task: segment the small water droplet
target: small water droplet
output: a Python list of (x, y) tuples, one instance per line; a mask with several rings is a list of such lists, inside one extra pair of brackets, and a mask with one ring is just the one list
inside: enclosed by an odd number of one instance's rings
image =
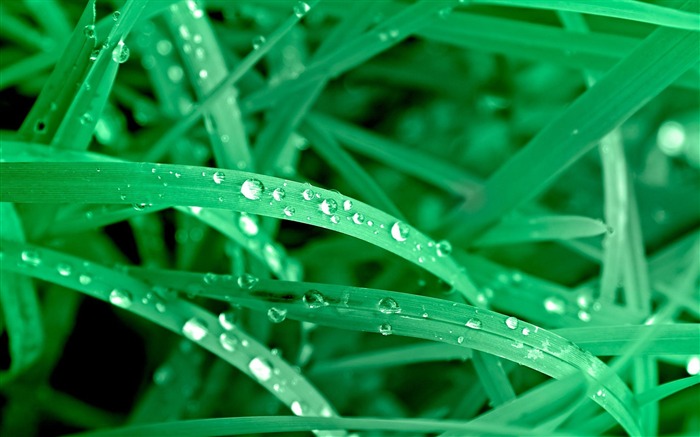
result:
[(208, 273), (204, 274), (203, 278), (203, 282), (206, 284), (210, 285), (214, 284), (217, 280), (218, 278), (216, 274), (209, 272), (211, 273)]
[(96, 38), (95, 30), (95, 26), (93, 25), (86, 25), (83, 30), (84, 34), (86, 37), (91, 39)]
[(393, 329), (390, 323), (384, 323), (379, 326), (379, 331), (382, 335), (387, 336), (392, 334), (393, 333)]
[(325, 301), (325, 297), (317, 290), (308, 290), (303, 296), (302, 300), (306, 304), (309, 309), (314, 309), (330, 305)]
[(401, 309), (398, 303), (395, 299), (388, 297), (380, 299), (378, 303), (378, 308), (382, 313), (389, 314), (400, 313)]
[(293, 12), (296, 17), (301, 18), (309, 12), (310, 8), (310, 7), (306, 2), (302, 1), (298, 1), (293, 8)]
[(273, 373), (272, 366), (266, 359), (259, 357), (255, 357), (249, 362), (248, 367), (251, 372), (259, 381), (265, 382), (271, 379)]
[(117, 22), (120, 18), (121, 14), (119, 11), (115, 11), (114, 13), (113, 11), (112, 17), (113, 21)]
[(112, 52), (112, 60), (120, 64), (124, 63), (128, 60), (130, 53), (130, 49), (121, 40), (117, 45)]
[(62, 263), (57, 265), (57, 271), (60, 275), (65, 277), (70, 276), (72, 272), (72, 268), (71, 266), (67, 264)]
[(529, 336), (530, 332), (529, 327), (528, 329), (527, 327), (522, 329), (522, 334), (525, 336)]
[(91, 114), (89, 113), (86, 113), (82, 114), (79, 120), (82, 125), (88, 125), (92, 123), (93, 122), (93, 118)]
[(442, 9), (441, 8), (438, 12), (438, 15), (440, 18), (445, 19), (451, 14), (453, 9), (451, 7), (447, 7)]
[(206, 79), (208, 76), (208, 71), (205, 69), (203, 69), (199, 71), (198, 75), (200, 79)]
[(365, 219), (364, 215), (360, 213), (355, 213), (352, 217), (352, 221), (356, 224), (363, 224), (365, 220)]
[(463, 337), (465, 336), (460, 336), (457, 338), (457, 342), (458, 344), (462, 344), (463, 343), (465, 338)]
[(320, 206), (321, 211), (325, 214), (328, 215), (332, 215), (336, 212), (338, 207), (337, 202), (333, 199), (328, 198), (330, 199), (324, 199)]
[(253, 289), (257, 284), (260, 279), (255, 276), (247, 273), (242, 275), (237, 278), (237, 282), (238, 286), (242, 289), (249, 290)]
[(291, 412), (297, 416), (302, 416), (304, 413), (304, 409), (301, 403), (297, 401), (293, 401), (290, 406)]
[(231, 310), (220, 313), (218, 317), (218, 321), (222, 328), (228, 331), (236, 328), (237, 314), (234, 310)]
[(109, 297), (109, 301), (113, 304), (120, 307), (125, 308), (129, 308), (132, 304), (132, 298), (131, 294), (127, 291), (115, 288), (110, 292)]
[(254, 200), (258, 200), (261, 198), (265, 188), (262, 182), (257, 179), (252, 178), (246, 180), (241, 187), (241, 192), (247, 199)]
[(544, 306), (547, 312), (558, 314), (565, 314), (565, 302), (561, 299), (557, 297), (549, 297), (544, 300)]
[(272, 195), (274, 200), (276, 201), (280, 201), (284, 199), (286, 195), (285, 190), (281, 188), (277, 188), (273, 191)]
[(86, 274), (81, 274), (78, 279), (80, 284), (84, 285), (88, 285), (92, 283), (92, 277)]
[(271, 323), (279, 323), (283, 322), (286, 318), (287, 314), (287, 309), (281, 308), (272, 307), (268, 309), (267, 316)]
[(261, 35), (257, 35), (259, 36), (254, 37), (252, 41), (252, 45), (254, 50), (258, 49), (266, 42), (266, 38)]
[(332, 217), (331, 215), (330, 221), (334, 224), (339, 224), (340, 222), (340, 217), (337, 215), (333, 215)]
[(212, 178), (215, 184), (221, 184), (225, 179), (225, 173), (224, 173), (220, 171), (216, 171), (213, 175)]
[(353, 206), (353, 202), (350, 200), (345, 200), (343, 203), (343, 208), (345, 211), (349, 211), (351, 210)]
[(242, 213), (239, 217), (239, 227), (243, 233), (249, 236), (254, 236), (258, 234), (259, 230), (258, 220), (257, 216), (253, 215), (249, 215), (246, 213)]
[(437, 243), (435, 247), (436, 247), (436, 251), (439, 257), (445, 257), (450, 255), (452, 251), (452, 247), (450, 242), (443, 240)]
[(290, 206), (288, 206), (283, 209), (284, 216), (290, 217), (293, 216), (295, 212), (295, 208)]
[(238, 337), (234, 334), (230, 332), (225, 332), (219, 335), (219, 342), (222, 347), (226, 350), (231, 352), (235, 351), (239, 343)]
[(206, 337), (208, 333), (208, 329), (206, 323), (200, 319), (196, 318), (191, 318), (183, 325), (182, 330), (183, 335), (187, 338), (194, 341), (199, 341)]
[(25, 250), (21, 252), (21, 260), (26, 264), (33, 267), (36, 267), (40, 265), (42, 261), (40, 256), (37, 251), (29, 250)]
[(309, 188), (306, 188), (302, 193), (303, 198), (308, 201), (313, 199), (315, 194), (313, 190)]
[(516, 329), (518, 325), (518, 319), (514, 317), (508, 317), (505, 321), (505, 323), (509, 329)]
[(170, 366), (164, 366), (166, 365), (160, 367), (155, 371), (153, 376), (153, 380), (155, 384), (160, 386), (164, 385), (168, 383), (172, 380), (174, 376), (174, 372)]
[(91, 52), (90, 57), (89, 56), (90, 61), (96, 61), (100, 53), (100, 49), (96, 49)]
[(401, 222), (395, 222), (391, 229), (391, 235), (393, 239), (399, 242), (405, 242), (409, 234), (409, 227), (405, 224)]
[(591, 314), (584, 310), (580, 310), (578, 313), (578, 317), (581, 321), (585, 322), (589, 322), (591, 319)]
[(466, 326), (472, 329), (482, 329), (483, 324), (481, 320), (475, 318), (471, 318), (467, 321)]

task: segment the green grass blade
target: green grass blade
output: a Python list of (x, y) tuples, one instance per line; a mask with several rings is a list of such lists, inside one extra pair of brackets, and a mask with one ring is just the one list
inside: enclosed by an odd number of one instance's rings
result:
[[(31, 280), (20, 274), (5, 272), (0, 277), (0, 306), (2, 313), (4, 327), (0, 332), (6, 331), (9, 341), (9, 356), (11, 361), (9, 369), (0, 371), (0, 387), (4, 386), (23, 372), (39, 359), (43, 348), (44, 336), (42, 320), (37, 293)], [(24, 234), (20, 220), (12, 204), (2, 202), (0, 206), (0, 235), (2, 239), (11, 239), (19, 243), (24, 242)], [(24, 255), (33, 260), (31, 252)]]
[(571, 239), (588, 237), (600, 235), (607, 232), (607, 226), (601, 221), (586, 217), (572, 216), (553, 216), (523, 217), (506, 218), (473, 243), (477, 246), (483, 246), (509, 244), (536, 241), (543, 241), (557, 239)]
[(462, 216), (465, 207), (443, 226), (442, 230), (453, 243), (466, 244), (491, 225), (506, 212), (531, 199), (544, 190), (560, 174), (609, 132), (620, 124), (697, 62), (694, 49), (700, 42), (700, 33), (662, 27), (653, 33), (629, 55), (605, 75), (599, 82), (570, 105), (565, 112), (537, 134), (532, 140), (490, 178), (476, 202), (482, 206), (467, 217)]
[(497, 407), (515, 399), (515, 392), (502, 365), (500, 358), (478, 351), (474, 351), (472, 357), (472, 361), (476, 370), (477, 375), (488, 397), (493, 405)]

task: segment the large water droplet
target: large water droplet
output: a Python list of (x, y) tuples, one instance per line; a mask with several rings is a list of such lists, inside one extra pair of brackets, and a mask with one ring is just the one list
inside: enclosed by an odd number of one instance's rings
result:
[(329, 305), (325, 300), (325, 297), (317, 290), (308, 290), (303, 296), (302, 300), (306, 304), (308, 308), (314, 309)]
[(227, 330), (232, 330), (236, 328), (237, 314), (234, 310), (231, 310), (220, 313), (218, 317), (219, 324), (221, 325), (223, 329)]
[(400, 313), (401, 309), (397, 301), (390, 297), (386, 297), (381, 299), (378, 303), (378, 307), (381, 312), (387, 314)]
[(272, 195), (274, 200), (276, 201), (280, 201), (284, 199), (286, 195), (286, 193), (284, 189), (280, 188), (276, 188), (273, 192)]
[(125, 308), (129, 308), (132, 304), (132, 298), (131, 294), (127, 291), (115, 288), (110, 292), (109, 297), (109, 301), (113, 304), (120, 307)]
[(343, 208), (345, 211), (349, 211), (351, 210), (353, 206), (353, 202), (352, 201), (348, 199), (343, 202)]
[(42, 261), (40, 256), (37, 251), (29, 250), (25, 250), (21, 252), (21, 260), (26, 264), (33, 267), (36, 267), (40, 265)]
[(391, 235), (396, 241), (401, 242), (405, 242), (409, 234), (409, 227), (405, 224), (401, 222), (395, 222), (391, 229)]
[(272, 307), (268, 310), (267, 315), (268, 319), (273, 323), (282, 323), (286, 319), (287, 313), (287, 309), (281, 308)]
[(478, 329), (476, 330), (482, 329), (483, 324), (481, 320), (475, 318), (471, 318), (467, 321), (466, 326), (472, 329)]
[(265, 189), (263, 183), (257, 179), (252, 178), (246, 180), (241, 187), (241, 192), (247, 199), (254, 200), (259, 200), (262, 196)]
[(328, 215), (332, 215), (336, 212), (338, 207), (337, 202), (333, 199), (328, 198), (330, 199), (324, 199), (320, 206), (321, 211), (325, 214)]
[(237, 337), (233, 333), (229, 332), (225, 332), (219, 335), (219, 340), (220, 344), (225, 350), (233, 352), (238, 347), (239, 341)]
[(208, 329), (205, 322), (197, 318), (191, 318), (183, 325), (182, 330), (183, 335), (191, 340), (195, 341), (199, 341), (203, 339), (208, 333)]
[(259, 282), (259, 278), (253, 275), (247, 273), (242, 275), (237, 278), (237, 283), (240, 288), (247, 290), (253, 289), (258, 282)]
[(306, 188), (302, 193), (303, 198), (308, 201), (308, 200), (312, 200), (314, 198), (315, 194), (313, 190), (309, 188)]
[(294, 15), (299, 18), (302, 18), (310, 9), (310, 7), (306, 2), (302, 1), (298, 1), (293, 8)]
[(221, 184), (225, 179), (225, 173), (221, 172), (222, 171), (218, 171), (214, 173), (212, 177), (213, 181), (217, 184)]
[(505, 323), (509, 329), (516, 329), (518, 325), (518, 319), (514, 317), (508, 317), (505, 321)]
[(452, 247), (450, 243), (445, 240), (441, 240), (443, 241), (439, 241), (436, 245), (436, 250), (437, 254), (441, 257), (445, 257), (450, 255), (452, 251)]
[(112, 52), (112, 60), (120, 64), (124, 63), (128, 60), (130, 53), (130, 49), (121, 40), (117, 45)]
[(379, 331), (382, 335), (387, 336), (392, 334), (393, 333), (393, 329), (390, 323), (384, 323), (379, 326)]
[(248, 367), (252, 374), (260, 381), (265, 382), (269, 380), (272, 376), (272, 366), (265, 358), (255, 357), (249, 362)]

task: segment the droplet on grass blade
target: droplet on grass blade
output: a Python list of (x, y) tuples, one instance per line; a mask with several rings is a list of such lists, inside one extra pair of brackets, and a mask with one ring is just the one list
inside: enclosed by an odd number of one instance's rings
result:
[(235, 351), (239, 343), (238, 339), (233, 333), (229, 332), (225, 332), (219, 335), (219, 342), (222, 347), (226, 350), (231, 352)]
[(285, 198), (286, 194), (284, 189), (280, 188), (276, 188), (273, 192), (272, 195), (274, 200), (277, 201), (281, 201)]
[(60, 276), (64, 276), (65, 277), (70, 276), (72, 272), (72, 268), (71, 266), (67, 264), (62, 263), (57, 265), (56, 269)]
[(518, 319), (514, 317), (508, 317), (505, 321), (506, 326), (510, 329), (516, 329), (518, 325)]
[(547, 312), (555, 314), (565, 314), (565, 304), (563, 300), (557, 297), (549, 297), (544, 300), (544, 306)]
[(113, 304), (122, 308), (129, 308), (132, 304), (132, 298), (131, 294), (127, 291), (115, 288), (110, 292), (109, 297), (109, 301)]
[(264, 358), (259, 357), (255, 357), (249, 362), (248, 367), (252, 374), (260, 381), (264, 382), (268, 381), (272, 377), (273, 369), (272, 364)]
[(267, 316), (269, 321), (273, 323), (282, 323), (286, 319), (287, 313), (287, 309), (281, 308), (272, 307), (268, 309)]
[(393, 334), (393, 327), (388, 323), (384, 323), (379, 326), (379, 331), (383, 336), (387, 336)]
[(407, 225), (401, 222), (395, 222), (392, 226), (391, 231), (391, 235), (393, 239), (399, 242), (405, 242), (409, 234), (410, 229)]
[(450, 255), (452, 251), (452, 247), (450, 243), (446, 240), (442, 240), (437, 243), (435, 247), (436, 247), (436, 251), (439, 257), (445, 257)]
[(183, 335), (189, 339), (195, 341), (200, 341), (208, 335), (208, 329), (205, 322), (197, 318), (191, 318), (183, 324), (182, 331)]
[(247, 199), (254, 200), (258, 200), (261, 198), (265, 188), (262, 182), (257, 179), (252, 178), (245, 180), (241, 187), (241, 192)]
[(123, 41), (120, 41), (117, 45), (112, 52), (112, 60), (120, 64), (125, 63), (129, 58), (130, 53), (130, 49), (125, 45)]
[(219, 185), (220, 184), (225, 180), (225, 173), (224, 173), (220, 171), (216, 171), (213, 175), (212, 178), (215, 184)]
[(36, 267), (40, 265), (42, 261), (40, 256), (37, 251), (29, 250), (25, 250), (21, 252), (21, 260), (27, 265), (34, 267)]
[(259, 36), (254, 37), (252, 41), (252, 45), (254, 50), (258, 49), (266, 42), (266, 38), (261, 35), (257, 35)]
[(302, 1), (298, 1), (293, 8), (293, 12), (296, 17), (301, 18), (306, 15), (309, 11), (310, 7), (306, 2)]
[(242, 289), (249, 290), (255, 287), (259, 280), (256, 276), (247, 273), (238, 277), (237, 282), (238, 286)]
[(481, 320), (475, 318), (471, 318), (466, 322), (466, 326), (472, 329), (476, 329), (477, 330), (481, 329), (483, 325)]
[(227, 330), (232, 330), (236, 328), (235, 324), (237, 319), (236, 311), (231, 310), (219, 313), (218, 319), (219, 323), (223, 329)]
[(323, 307), (329, 305), (322, 293), (317, 290), (309, 290), (304, 294), (302, 299), (308, 308), (313, 309)]
[(331, 216), (329, 215), (333, 215), (336, 212), (338, 207), (337, 202), (333, 199), (328, 198), (330, 199), (324, 199), (320, 206), (321, 211), (325, 214)]
[(381, 313), (389, 314), (400, 313), (401, 309), (397, 301), (390, 297), (386, 297), (381, 299), (378, 303), (378, 307)]

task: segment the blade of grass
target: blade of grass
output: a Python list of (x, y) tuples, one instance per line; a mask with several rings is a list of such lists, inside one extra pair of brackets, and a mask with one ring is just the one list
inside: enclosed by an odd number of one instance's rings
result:
[(499, 406), (508, 403), (516, 398), (515, 392), (501, 363), (500, 358), (478, 351), (473, 351), (472, 355), (472, 359), (478, 378), (493, 406)]
[(454, 244), (462, 245), (470, 242), (505, 213), (541, 193), (560, 174), (608, 133), (620, 124), (697, 62), (694, 49), (700, 42), (700, 33), (661, 27), (653, 33), (629, 55), (612, 69), (592, 88), (583, 94), (560, 116), (553, 121), (511, 159), (490, 177), (478, 199), (479, 207), (466, 218), (464, 206), (440, 228)]
[(606, 226), (602, 221), (580, 216), (546, 216), (520, 217), (506, 218), (483, 235), (474, 242), (474, 246), (483, 246), (509, 244), (536, 241), (543, 241), (555, 239), (571, 239), (595, 236), (608, 232)]

